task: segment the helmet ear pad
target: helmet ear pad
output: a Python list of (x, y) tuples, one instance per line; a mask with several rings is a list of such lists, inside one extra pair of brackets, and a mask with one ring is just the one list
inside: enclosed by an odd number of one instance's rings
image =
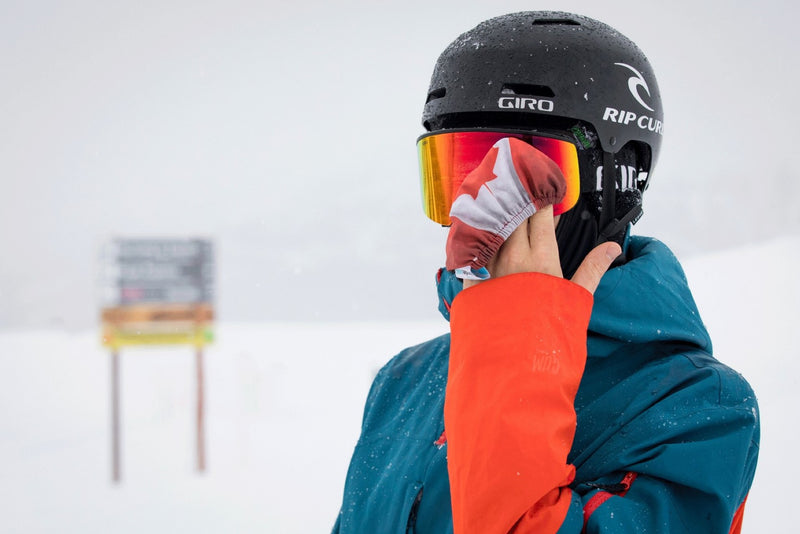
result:
[[(566, 278), (571, 278), (585, 257), (597, 244), (600, 234), (599, 219), (602, 203), (602, 192), (582, 193), (577, 203), (572, 209), (561, 215), (556, 230), (556, 236), (559, 252), (562, 271)], [(642, 205), (642, 194), (637, 188), (617, 192), (615, 201), (617, 214), (621, 216)], [(628, 224), (614, 235), (609, 236), (609, 240), (619, 243), (625, 251), (624, 243), (628, 235)], [(620, 258), (619, 262), (624, 262), (625, 258)]]
[[(581, 171), (581, 194), (577, 204), (569, 211), (561, 215), (556, 231), (562, 268), (565, 277), (570, 278), (588, 253), (597, 245), (601, 232), (600, 223), (603, 206), (602, 176), (604, 153), (599, 147), (579, 148), (578, 154)], [(646, 146), (633, 142), (624, 146), (614, 156), (616, 192), (614, 199), (614, 213), (616, 218), (620, 219), (642, 205), (642, 194), (647, 184), (646, 174), (649, 162), (649, 152)], [(608, 236), (608, 240), (616, 241), (622, 246), (628, 234), (627, 223), (618, 232)]]
[(581, 194), (577, 203), (572, 209), (561, 215), (556, 230), (556, 235), (562, 271), (565, 278), (570, 280), (588, 252), (594, 247), (599, 231), (597, 218), (592, 215), (593, 208), (589, 205), (592, 197), (597, 195), (591, 194)]

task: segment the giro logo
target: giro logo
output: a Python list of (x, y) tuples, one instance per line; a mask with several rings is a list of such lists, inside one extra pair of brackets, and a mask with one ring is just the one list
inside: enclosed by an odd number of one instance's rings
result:
[(506, 109), (528, 109), (533, 111), (546, 112), (552, 112), (554, 108), (554, 103), (552, 100), (532, 98), (533, 97), (521, 97), (507, 96), (505, 97), (500, 97), (498, 101), (499, 108)]
[(628, 87), (630, 92), (639, 104), (649, 111), (653, 112), (655, 110), (644, 102), (638, 89), (642, 88), (649, 98), (650, 96), (650, 90), (642, 74), (638, 70), (631, 66), (623, 63), (616, 63), (614, 64), (625, 68), (631, 71), (634, 75), (628, 79)]

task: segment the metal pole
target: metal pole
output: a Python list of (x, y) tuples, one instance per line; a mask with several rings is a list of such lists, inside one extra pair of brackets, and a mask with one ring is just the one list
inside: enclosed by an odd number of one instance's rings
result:
[(113, 483), (119, 483), (121, 479), (120, 440), (120, 433), (119, 370), (119, 353), (118, 349), (113, 349), (111, 355), (111, 367), (112, 397), (111, 401), (112, 407), (112, 479)]
[(196, 356), (197, 403), (197, 470), (204, 473), (205, 467), (205, 451), (204, 428), (204, 384), (203, 361), (203, 352), (202, 347), (197, 347)]

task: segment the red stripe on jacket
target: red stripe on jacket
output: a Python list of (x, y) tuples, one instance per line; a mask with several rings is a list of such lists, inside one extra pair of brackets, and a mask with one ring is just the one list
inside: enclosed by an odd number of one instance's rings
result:
[(620, 487), (620, 491), (612, 491), (602, 490), (593, 495), (584, 506), (583, 511), (583, 528), (585, 529), (591, 515), (604, 503), (609, 499), (614, 496), (624, 497), (633, 482), (637, 477), (637, 473), (629, 472), (625, 476), (619, 483)]

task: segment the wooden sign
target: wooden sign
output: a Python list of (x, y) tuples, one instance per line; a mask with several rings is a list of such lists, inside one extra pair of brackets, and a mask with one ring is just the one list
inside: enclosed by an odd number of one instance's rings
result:
[(102, 341), (105, 346), (113, 348), (134, 345), (163, 345), (186, 344), (201, 347), (213, 341), (213, 247), (210, 241), (199, 239), (114, 239), (103, 250), (103, 305), (101, 309)]
[(195, 347), (197, 454), (197, 469), (202, 472), (205, 468), (203, 347), (213, 340), (213, 324), (214, 264), (212, 242), (202, 239), (115, 239), (106, 244), (102, 252), (101, 277), (102, 302), (100, 315), (102, 343), (111, 349), (112, 479), (117, 482), (121, 481), (119, 377), (119, 352), (121, 347), (141, 345), (191, 345)]

